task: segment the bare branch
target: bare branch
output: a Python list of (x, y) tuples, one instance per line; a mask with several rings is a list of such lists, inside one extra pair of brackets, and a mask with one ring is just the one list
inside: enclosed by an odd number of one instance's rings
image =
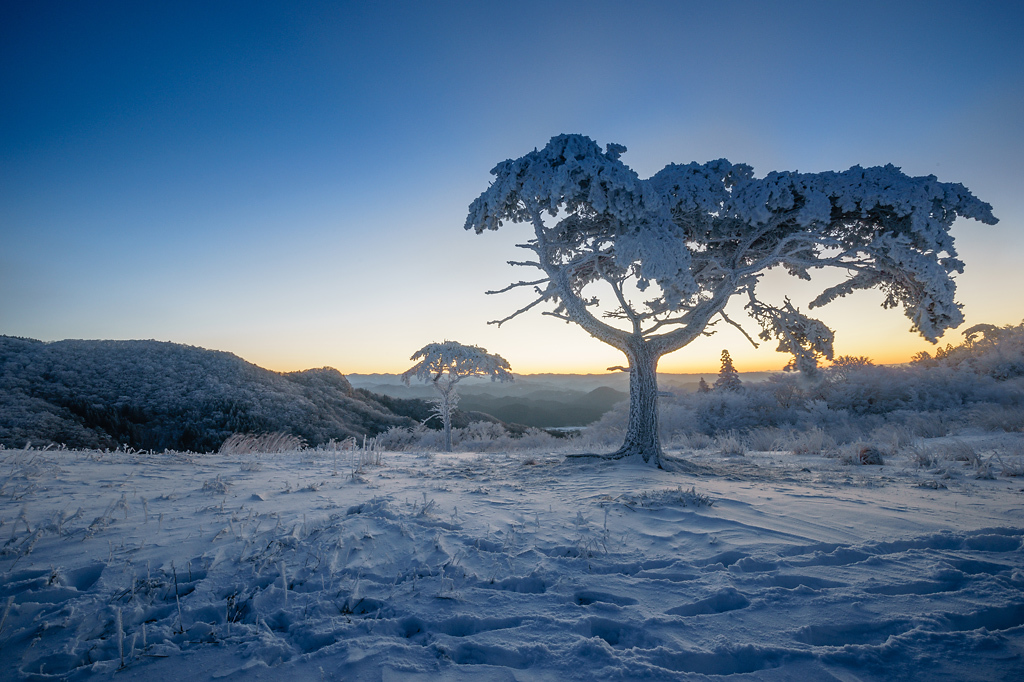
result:
[(747, 340), (751, 343), (754, 348), (758, 348), (759, 346), (740, 324), (737, 323), (727, 316), (724, 310), (719, 312), (719, 314), (726, 322), (739, 330)]
[(541, 279), (529, 282), (522, 281), (511, 284), (504, 288), (499, 290), (486, 291), (485, 294), (491, 295), (494, 294), (499, 294), (507, 292), (515, 288), (527, 286), (532, 286), (550, 281), (548, 277)]
[(598, 259), (595, 265), (598, 274), (610, 284), (620, 304), (622, 313), (625, 316), (629, 319), (632, 325), (634, 334), (641, 333), (640, 321), (637, 317), (636, 313), (629, 305), (623, 293), (621, 280), (615, 279), (610, 277), (605, 274), (601, 265), (600, 259)]
[(493, 324), (499, 327), (506, 322), (528, 311), (537, 305), (552, 298), (552, 295), (543, 295), (531, 303), (515, 312), (507, 317), (500, 320), (489, 321), (488, 324)]

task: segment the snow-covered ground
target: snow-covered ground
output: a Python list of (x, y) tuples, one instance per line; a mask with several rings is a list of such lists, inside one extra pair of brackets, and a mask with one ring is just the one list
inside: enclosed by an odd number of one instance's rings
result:
[(763, 451), (734, 457), (708, 451), (680, 453), (701, 467), (694, 473), (667, 472), (629, 463), (566, 460), (560, 455), (435, 455), (384, 453), (380, 464), (355, 467), (359, 453), (298, 452), (242, 456), (38, 451), (0, 451), (0, 678), (36, 680), (107, 678), (126, 680), (238, 679), (383, 680), (743, 679), (788, 680), (1020, 680), (1024, 672), (1024, 479), (970, 463), (923, 455), (967, 448), (988, 458), (999, 452), (1005, 472), (1019, 465), (1021, 433), (932, 440), (889, 458), (884, 466), (849, 465), (836, 458)]

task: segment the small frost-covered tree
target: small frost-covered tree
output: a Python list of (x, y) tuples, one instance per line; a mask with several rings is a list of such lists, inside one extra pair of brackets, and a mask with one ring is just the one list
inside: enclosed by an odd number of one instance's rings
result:
[(933, 343), (947, 329), (963, 322), (952, 275), (963, 271), (949, 229), (958, 215), (994, 225), (991, 207), (974, 197), (963, 185), (939, 182), (934, 176), (909, 177), (892, 165), (821, 173), (774, 172), (757, 179), (751, 167), (722, 160), (669, 166), (645, 180), (619, 160), (626, 147), (612, 143), (603, 150), (587, 136), (559, 135), (544, 148), (496, 165), (492, 185), (471, 204), (465, 226), (478, 232), (499, 229), (505, 222), (529, 224), (533, 235), (519, 246), (532, 253), (528, 260), (509, 262), (538, 270), (537, 276), (503, 288), (533, 287), (534, 300), (495, 324), (501, 324), (541, 304), (553, 305), (544, 314), (581, 325), (589, 334), (626, 354), (630, 373), (630, 411), (624, 445), (609, 457), (638, 456), (661, 465), (661, 447), (658, 439), (656, 370), (659, 357), (688, 345), (718, 319), (739, 327), (725, 312), (726, 304), (736, 296), (746, 299), (746, 310), (761, 328), (760, 339), (778, 341), (778, 350), (792, 354), (794, 368), (813, 373), (819, 359), (832, 357), (833, 333), (826, 325), (803, 314), (787, 300), (774, 304), (760, 299), (757, 287), (766, 272), (775, 267), (806, 281), (816, 269), (832, 267), (847, 271), (849, 278), (825, 289), (809, 304), (812, 309), (860, 289), (878, 288), (885, 294), (884, 307), (902, 306), (914, 329)]
[(410, 359), (418, 362), (401, 376), (407, 386), (413, 377), (431, 384), (438, 393), (435, 403), (434, 415), (440, 417), (443, 422), (445, 451), (452, 452), (451, 419), (459, 400), (455, 385), (464, 378), (490, 376), (492, 381), (511, 382), (513, 377), (509, 363), (500, 356), (487, 353), (485, 349), (475, 346), (467, 346), (457, 342), (447, 340), (442, 343), (431, 343), (418, 350)]
[(721, 356), (721, 366), (718, 378), (715, 383), (716, 390), (736, 391), (743, 387), (738, 372), (735, 368), (728, 350), (723, 350)]
[(850, 376), (853, 373), (864, 368), (873, 366), (874, 364), (871, 359), (865, 356), (851, 356), (847, 355), (834, 358), (827, 371), (830, 380), (834, 382), (839, 381), (846, 381)]

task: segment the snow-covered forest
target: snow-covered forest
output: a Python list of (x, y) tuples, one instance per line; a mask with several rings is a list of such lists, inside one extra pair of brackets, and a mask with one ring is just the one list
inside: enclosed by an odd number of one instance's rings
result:
[(232, 433), (288, 432), (312, 446), (353, 438), (371, 437), (393, 426), (411, 426), (423, 419), (430, 409), (420, 401), (389, 398), (353, 388), (342, 374), (331, 367), (284, 374), (265, 370), (228, 353), (157, 341), (65, 341), (46, 343), (0, 335), (0, 444), (10, 448), (57, 446), (76, 448), (123, 448), (215, 452)]
[(660, 401), (660, 427), (670, 471), (636, 463), (566, 458), (567, 454), (616, 447), (628, 420), (624, 403), (573, 438), (556, 438), (537, 429), (513, 435), (497, 422), (474, 422), (453, 429), (454, 453), (445, 455), (441, 431), (395, 423), (372, 438), (302, 447), (296, 436), (236, 439), (220, 453), (198, 454), (176, 450), (25, 448), (0, 450), (0, 666), (14, 680), (86, 679), (114, 674), (120, 679), (510, 679), (1017, 680), (1024, 643), (1024, 326), (974, 329), (965, 341), (903, 366), (875, 366), (866, 358), (839, 358), (814, 381), (784, 372), (759, 382), (710, 382), (707, 391), (679, 392)]

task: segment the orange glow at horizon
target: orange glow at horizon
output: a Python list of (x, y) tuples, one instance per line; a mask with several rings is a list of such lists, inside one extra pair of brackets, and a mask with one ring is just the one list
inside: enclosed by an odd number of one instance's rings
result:
[[(284, 373), (332, 366), (343, 374), (400, 374), (410, 367), (408, 363), (338, 362), (325, 361), (288, 354), (276, 357), (251, 354), (241, 356), (247, 361), (269, 370)], [(837, 342), (835, 356), (865, 356), (878, 365), (904, 364), (910, 362), (913, 356), (922, 351), (934, 354), (936, 349), (947, 344), (942, 342), (935, 346), (922, 339), (909, 336), (903, 343), (873, 348), (849, 348)], [(523, 361), (513, 364), (513, 372), (520, 375), (543, 374), (568, 374), (591, 375), (612, 374), (606, 367), (624, 364), (624, 360), (616, 360), (613, 355), (608, 362), (588, 362), (552, 364), (540, 358), (535, 361)], [(701, 353), (699, 358), (683, 349), (663, 358), (657, 371), (664, 374), (696, 374), (717, 375), (720, 364), (720, 350), (711, 354)], [(734, 346), (728, 350), (739, 372), (781, 372), (789, 357), (781, 353)], [(822, 366), (828, 367), (828, 361), (823, 361)]]

